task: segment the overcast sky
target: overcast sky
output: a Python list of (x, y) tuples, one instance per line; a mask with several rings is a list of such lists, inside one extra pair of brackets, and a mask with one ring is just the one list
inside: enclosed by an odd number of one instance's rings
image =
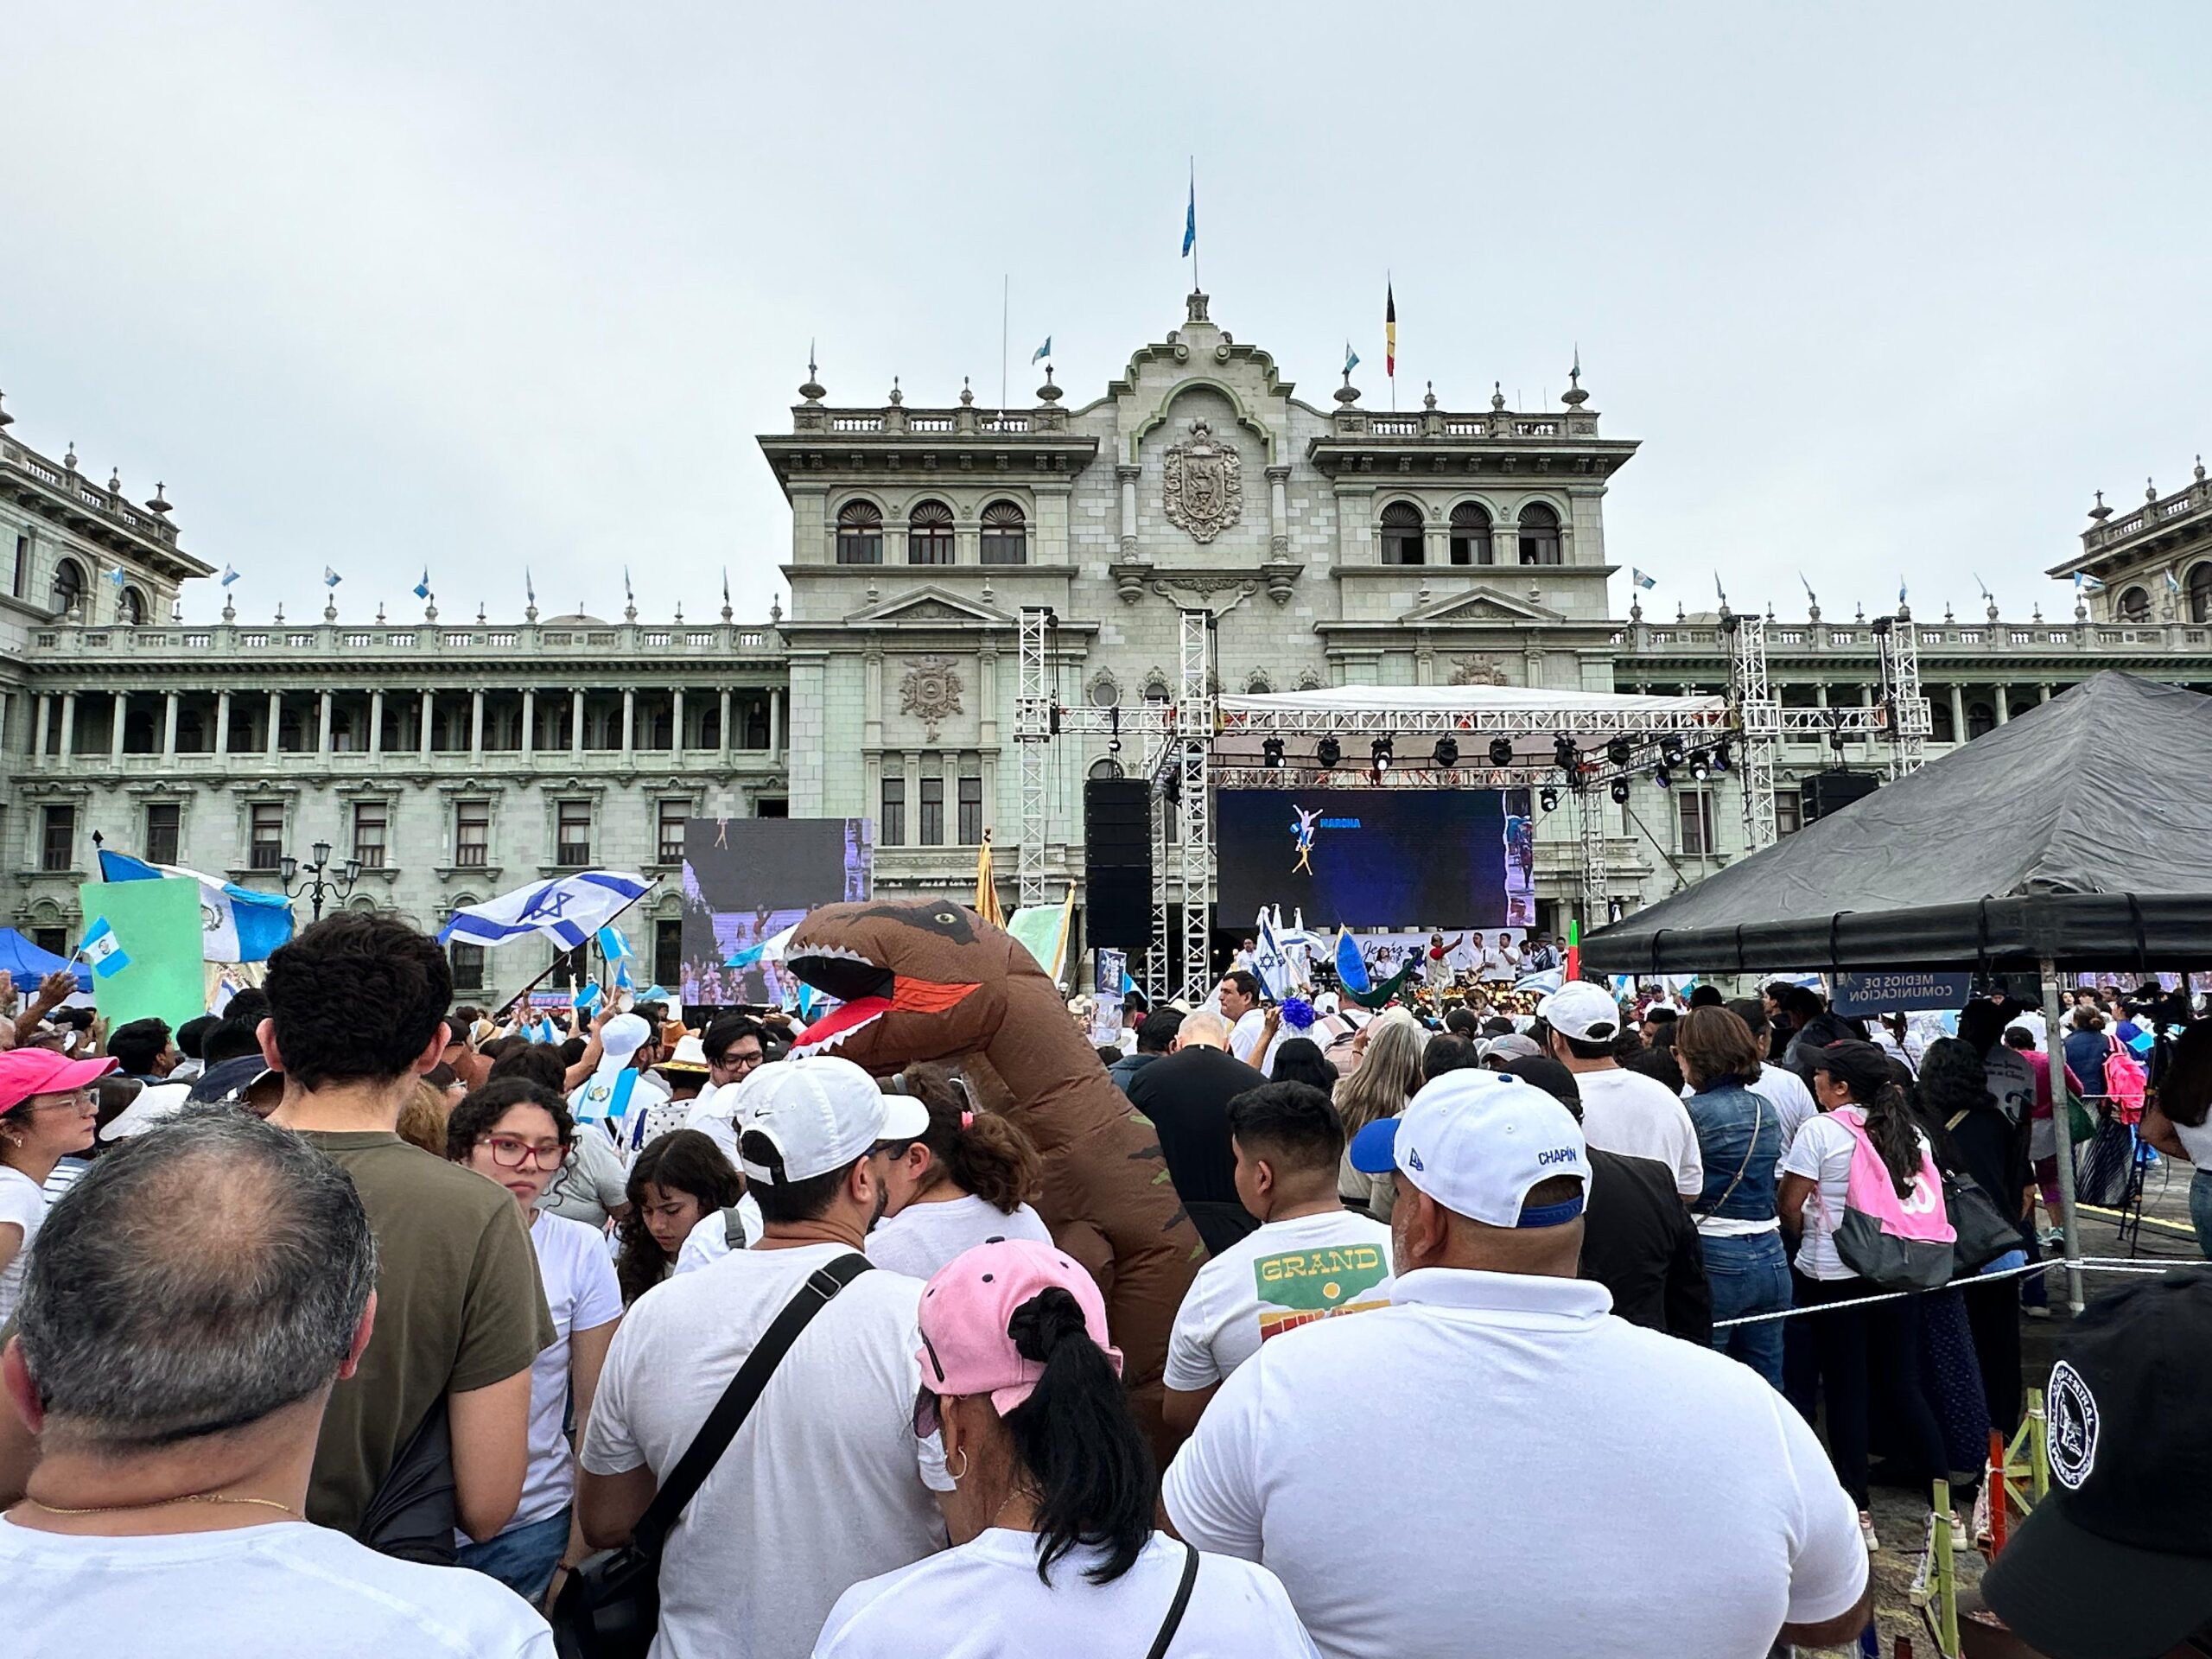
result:
[[(1380, 406), (1384, 270), (1396, 281), (1402, 404), (1482, 407), (1496, 378), (1520, 409), (1557, 400), (1576, 343), (1605, 432), (1643, 442), (1607, 499), (1611, 556), (1660, 579), (1649, 606), (1709, 605), (1716, 569), (1734, 601), (1802, 606), (1801, 569), (1831, 615), (1889, 602), (1903, 574), (1921, 615), (1978, 606), (1977, 574), (2014, 615), (2071, 601), (2040, 571), (2069, 556), (2096, 487), (2120, 506), (2181, 485), (2212, 432), (2212, 340), (2206, 329), (2212, 13), (2195, 4), (1436, 7), (1418, 22), (1377, 6), (836, 7), (416, 5), (50, 5), (7, 27), (0, 214), (0, 378), (21, 439), (146, 497), (164, 480), (189, 549), (245, 575), (232, 592), (247, 616), (319, 610), (326, 563), (342, 572), (341, 613), (405, 612), (426, 563), (446, 615), (518, 615), (528, 564), (543, 607), (619, 614), (626, 563), (647, 615), (717, 611), (725, 564), (741, 617), (765, 613), (789, 548), (786, 508), (752, 435), (785, 429), (812, 337), (832, 403), (952, 402), (964, 374), (996, 402), (1002, 277), (1010, 277), (1014, 401), (1030, 402), (1029, 352), (1046, 334), (1077, 404), (1180, 320), (1185, 157), (1197, 154), (1202, 270), (1216, 318), (1325, 405), (1349, 336), (1370, 406)], [(205, 582), (187, 614), (220, 607)]]

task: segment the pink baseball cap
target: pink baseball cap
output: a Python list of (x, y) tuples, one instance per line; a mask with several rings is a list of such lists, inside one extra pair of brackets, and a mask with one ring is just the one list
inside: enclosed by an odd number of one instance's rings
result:
[(0, 1052), (0, 1113), (6, 1113), (37, 1095), (66, 1092), (86, 1086), (116, 1069), (118, 1063), (111, 1057), (74, 1061), (55, 1051), (35, 1047), (17, 1047)]
[(945, 1395), (988, 1395), (1001, 1416), (1026, 1402), (1042, 1376), (1043, 1363), (1022, 1357), (1008, 1331), (1018, 1310), (1046, 1290), (1061, 1288), (1076, 1299), (1090, 1338), (1106, 1353), (1117, 1375), (1122, 1365), (1122, 1354), (1109, 1344), (1103, 1297), (1090, 1274), (1057, 1248), (1031, 1240), (995, 1239), (963, 1252), (931, 1277), (920, 1301), (918, 1323), (923, 1349), (917, 1354), (925, 1393)]

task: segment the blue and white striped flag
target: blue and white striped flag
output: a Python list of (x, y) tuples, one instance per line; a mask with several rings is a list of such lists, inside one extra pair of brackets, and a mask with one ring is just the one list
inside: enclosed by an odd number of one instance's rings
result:
[(604, 995), (597, 982), (591, 982), (577, 993), (573, 1005), (576, 1012), (588, 1018), (601, 1002)]
[(429, 578), (429, 573), (426, 566), (423, 570), (422, 577), (412, 591), (416, 597), (426, 600), (429, 598), (431, 591)]
[(1251, 967), (1271, 998), (1279, 1001), (1290, 994), (1294, 986), (1290, 966), (1268, 910), (1262, 908), (1257, 916), (1255, 945)]
[(327, 565), (322, 576), (327, 588), (334, 589), (342, 582), (342, 577), (331, 567)]
[(620, 912), (645, 894), (653, 884), (637, 874), (590, 869), (537, 882), (477, 905), (457, 906), (438, 937), (442, 944), (454, 939), (483, 945), (496, 945), (529, 936), (550, 938), (564, 950), (581, 948)]
[(618, 990), (629, 990), (633, 988), (633, 982), (626, 960), (617, 962), (614, 978), (614, 988)]
[(257, 892), (183, 868), (153, 864), (130, 855), (102, 849), (99, 855), (102, 877), (108, 881), (178, 878), (199, 882), (203, 926), (203, 960), (219, 963), (263, 962), (294, 936), (295, 920), (290, 901), (282, 894)]
[(1656, 588), (1656, 580), (1638, 569), (1632, 567), (1631, 574), (1634, 585), (1639, 588), (1646, 590)]
[(1032, 364), (1048, 359), (1052, 355), (1052, 336), (1048, 335), (1033, 354)]
[(2084, 594), (2103, 592), (2105, 585), (2102, 582), (2084, 573), (2077, 572), (2074, 579), (2076, 590)]
[(220, 585), (226, 588), (235, 582), (239, 578), (239, 573), (232, 565), (226, 564), (220, 578)]
[(633, 954), (624, 935), (615, 927), (609, 925), (598, 928), (595, 937), (602, 956), (607, 962), (617, 962), (629, 957)]
[(108, 977), (129, 966), (130, 959), (124, 951), (108, 920), (101, 917), (86, 933), (79, 950), (91, 966), (95, 975), (102, 978)]

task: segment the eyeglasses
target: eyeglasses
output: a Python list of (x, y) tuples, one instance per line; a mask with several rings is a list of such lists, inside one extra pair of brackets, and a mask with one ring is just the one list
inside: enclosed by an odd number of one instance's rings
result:
[(709, 1063), (714, 1069), (740, 1073), (747, 1072), (760, 1065), (766, 1057), (760, 1052), (743, 1053), (729, 1052), (719, 1058), (711, 1059)]
[(19, 1109), (27, 1113), (40, 1110), (70, 1111), (80, 1114), (97, 1109), (91, 1090), (86, 1086), (69, 1090), (54, 1092), (49, 1096), (35, 1097), (24, 1103)]
[(567, 1157), (568, 1147), (558, 1142), (533, 1145), (508, 1136), (492, 1135), (482, 1138), (478, 1144), (488, 1147), (494, 1163), (502, 1167), (518, 1169), (532, 1164), (539, 1169), (550, 1170), (558, 1168)]

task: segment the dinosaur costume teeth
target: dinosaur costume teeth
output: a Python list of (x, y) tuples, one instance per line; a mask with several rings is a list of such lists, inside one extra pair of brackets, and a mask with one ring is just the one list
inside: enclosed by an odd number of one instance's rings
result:
[(792, 933), (785, 965), (806, 983), (844, 1001), (801, 1034), (794, 1053), (836, 1053), (882, 1076), (918, 1059), (957, 1065), (980, 1103), (1020, 1122), (1043, 1156), (1044, 1170), (1037, 1206), (1059, 1245), (1098, 1280), (1138, 1414), (1163, 1457), (1169, 1449), (1160, 1425), (1160, 1381), (1173, 1319), (1205, 1253), (1175, 1195), (1151, 1126), (1131, 1109), (1071, 1020), (1058, 988), (1013, 938), (948, 899), (842, 903), (812, 911)]

